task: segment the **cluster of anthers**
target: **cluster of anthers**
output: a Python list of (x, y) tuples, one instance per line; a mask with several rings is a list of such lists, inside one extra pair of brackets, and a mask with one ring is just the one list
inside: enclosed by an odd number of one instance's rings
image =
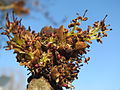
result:
[(82, 30), (80, 27), (82, 21), (86, 21), (88, 18), (84, 15), (82, 16), (78, 16), (75, 20), (74, 18), (68, 26), (68, 29), (64, 28), (64, 26), (63, 25), (58, 28), (54, 28), (47, 26), (41, 29), (41, 31), (37, 33), (35, 31), (31, 31), (30, 26), (27, 30), (22, 24), (21, 26), (21, 20), (17, 20), (13, 15), (13, 19), (12, 23), (7, 16), (6, 27), (5, 29), (4, 27), (4, 32), (2, 32), (2, 34), (7, 36), (9, 39), (7, 42), (6, 50), (14, 50), (14, 53), (16, 53), (17, 62), (19, 62), (21, 66), (22, 65), (28, 68), (32, 74), (32, 75), (37, 76), (43, 76), (49, 80), (50, 82), (55, 81), (58, 86), (69, 88), (73, 87), (72, 84), (73, 81), (78, 78), (78, 74), (83, 63), (87, 63), (90, 59), (90, 57), (86, 58), (85, 55), (89, 50), (90, 44), (92, 44), (92, 40), (98, 40), (96, 41), (102, 43), (101, 38), (103, 37), (107, 37), (106, 31), (110, 31), (112, 29), (108, 29), (106, 28), (110, 25), (106, 25), (104, 24), (106, 16), (102, 21), (98, 21), (93, 24), (93, 26), (88, 26), (87, 30)]

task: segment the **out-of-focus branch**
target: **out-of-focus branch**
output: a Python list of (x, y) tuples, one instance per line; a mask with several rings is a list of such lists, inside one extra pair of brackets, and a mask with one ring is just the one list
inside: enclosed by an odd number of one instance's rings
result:
[(11, 5), (4, 6), (0, 6), (0, 10), (5, 10), (14, 8), (15, 5), (13, 4), (9, 4)]
[[(8, 69), (4, 69), (0, 68), (0, 77), (3, 76), (10, 78), (7, 84), (3, 86), (4, 89), (2, 90), (26, 90), (24, 89), (25, 83), (25, 79), (23, 75), (24, 74), (15, 70), (11, 69), (13, 71), (9, 71), (11, 70), (7, 68)], [(2, 82), (4, 82), (3, 80)]]

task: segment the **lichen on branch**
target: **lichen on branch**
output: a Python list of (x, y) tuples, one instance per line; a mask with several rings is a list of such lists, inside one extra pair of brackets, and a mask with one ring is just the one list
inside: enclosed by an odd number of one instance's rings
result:
[(81, 22), (87, 21), (88, 18), (83, 15), (84, 16), (79, 16), (71, 21), (72, 22), (68, 25), (68, 29), (66, 28), (62, 25), (58, 28), (53, 28), (50, 26), (46, 26), (42, 28), (40, 32), (36, 33), (36, 32), (31, 30), (29, 26), (27, 30), (21, 23), (21, 20), (16, 19), (18, 18), (13, 17), (13, 21), (10, 21), (7, 15), (6, 22), (6, 28), (4, 28), (4, 32), (2, 32), (2, 34), (7, 36), (9, 40), (7, 42), (6, 50), (14, 50), (14, 53), (16, 53), (16, 58), (19, 63), (24, 66), (30, 71), (32, 75), (37, 76), (43, 76), (48, 79), (49, 82), (55, 81), (56, 84), (62, 87), (71, 88), (73, 87), (72, 84), (73, 81), (78, 78), (78, 74), (80, 71), (81, 66), (83, 66), (83, 63), (87, 63), (90, 59), (90, 57), (85, 58), (85, 53), (86, 55), (88, 51), (89, 53), (89, 48), (92, 43), (92, 40), (96, 40), (98, 42), (102, 43), (102, 42), (101, 38), (106, 37), (108, 37), (107, 36), (106, 32), (112, 30), (107, 28), (110, 25), (105, 25), (105, 21), (106, 15), (105, 17), (102, 21), (98, 21), (93, 24), (93, 26), (88, 26), (87, 30), (83, 30), (80, 26), (82, 24)]

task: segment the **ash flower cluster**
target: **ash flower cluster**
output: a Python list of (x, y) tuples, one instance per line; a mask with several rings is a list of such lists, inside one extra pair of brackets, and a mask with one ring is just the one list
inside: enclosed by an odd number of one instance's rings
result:
[(16, 53), (16, 58), (19, 63), (24, 66), (31, 72), (33, 76), (37, 76), (38, 77), (43, 76), (49, 80), (51, 82), (53, 81), (58, 85), (62, 87), (71, 88), (72, 86), (72, 82), (76, 79), (78, 78), (78, 74), (80, 71), (81, 66), (83, 66), (83, 63), (87, 63), (90, 59), (90, 57), (85, 58), (85, 54), (90, 51), (89, 50), (90, 44), (92, 44), (92, 40), (98, 40), (96, 41), (102, 43), (102, 42), (101, 38), (106, 37), (107, 37), (106, 31), (110, 31), (112, 29), (108, 29), (106, 28), (110, 25), (106, 25), (104, 24), (106, 16), (102, 21), (98, 21), (93, 24), (93, 26), (88, 26), (87, 30), (82, 30), (82, 28), (80, 28), (80, 26), (82, 22), (87, 20), (88, 18), (83, 15), (84, 16), (79, 16), (71, 21), (72, 22), (68, 25), (68, 29), (64, 28), (63, 24), (58, 28), (52, 28), (51, 26), (47, 26), (41, 29), (41, 31), (37, 33), (35, 31), (31, 31), (30, 26), (27, 30), (21, 23), (21, 20), (17, 20), (17, 18), (13, 18), (13, 21), (10, 21), (7, 16), (6, 27), (5, 29), (4, 27), (4, 32), (2, 32), (2, 34), (7, 36), (9, 39), (7, 42), (6, 50), (14, 50), (14, 53)]

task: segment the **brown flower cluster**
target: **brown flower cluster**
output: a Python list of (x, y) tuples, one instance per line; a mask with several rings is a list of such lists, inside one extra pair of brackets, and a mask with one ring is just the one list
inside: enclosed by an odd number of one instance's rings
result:
[(101, 38), (107, 36), (106, 31), (110, 31), (112, 29), (108, 29), (106, 28), (110, 25), (106, 25), (104, 24), (106, 16), (102, 21), (98, 21), (93, 24), (93, 26), (88, 26), (87, 30), (83, 31), (80, 27), (80, 26), (82, 22), (87, 20), (88, 18), (83, 15), (84, 16), (79, 16), (71, 21), (72, 22), (68, 25), (69, 29), (65, 29), (63, 25), (58, 28), (54, 28), (47, 26), (41, 29), (41, 31), (37, 33), (35, 31), (31, 31), (30, 26), (27, 30), (22, 24), (21, 26), (21, 20), (16, 20), (18, 19), (13, 17), (13, 21), (9, 21), (7, 17), (6, 27), (2, 33), (2, 34), (7, 36), (9, 39), (9, 41), (7, 41), (8, 46), (6, 46), (6, 50), (11, 50), (12, 48), (17, 55), (16, 57), (18, 62), (22, 65), (28, 68), (32, 74), (32, 75), (37, 76), (43, 76), (47, 78), (50, 82), (55, 81), (56, 84), (63, 87), (70, 88), (72, 87), (72, 82), (76, 79), (78, 78), (78, 74), (83, 63), (87, 63), (90, 59), (90, 57), (86, 58), (85, 55), (89, 50), (90, 44), (92, 44), (92, 40), (98, 40), (96, 41), (102, 43)]

